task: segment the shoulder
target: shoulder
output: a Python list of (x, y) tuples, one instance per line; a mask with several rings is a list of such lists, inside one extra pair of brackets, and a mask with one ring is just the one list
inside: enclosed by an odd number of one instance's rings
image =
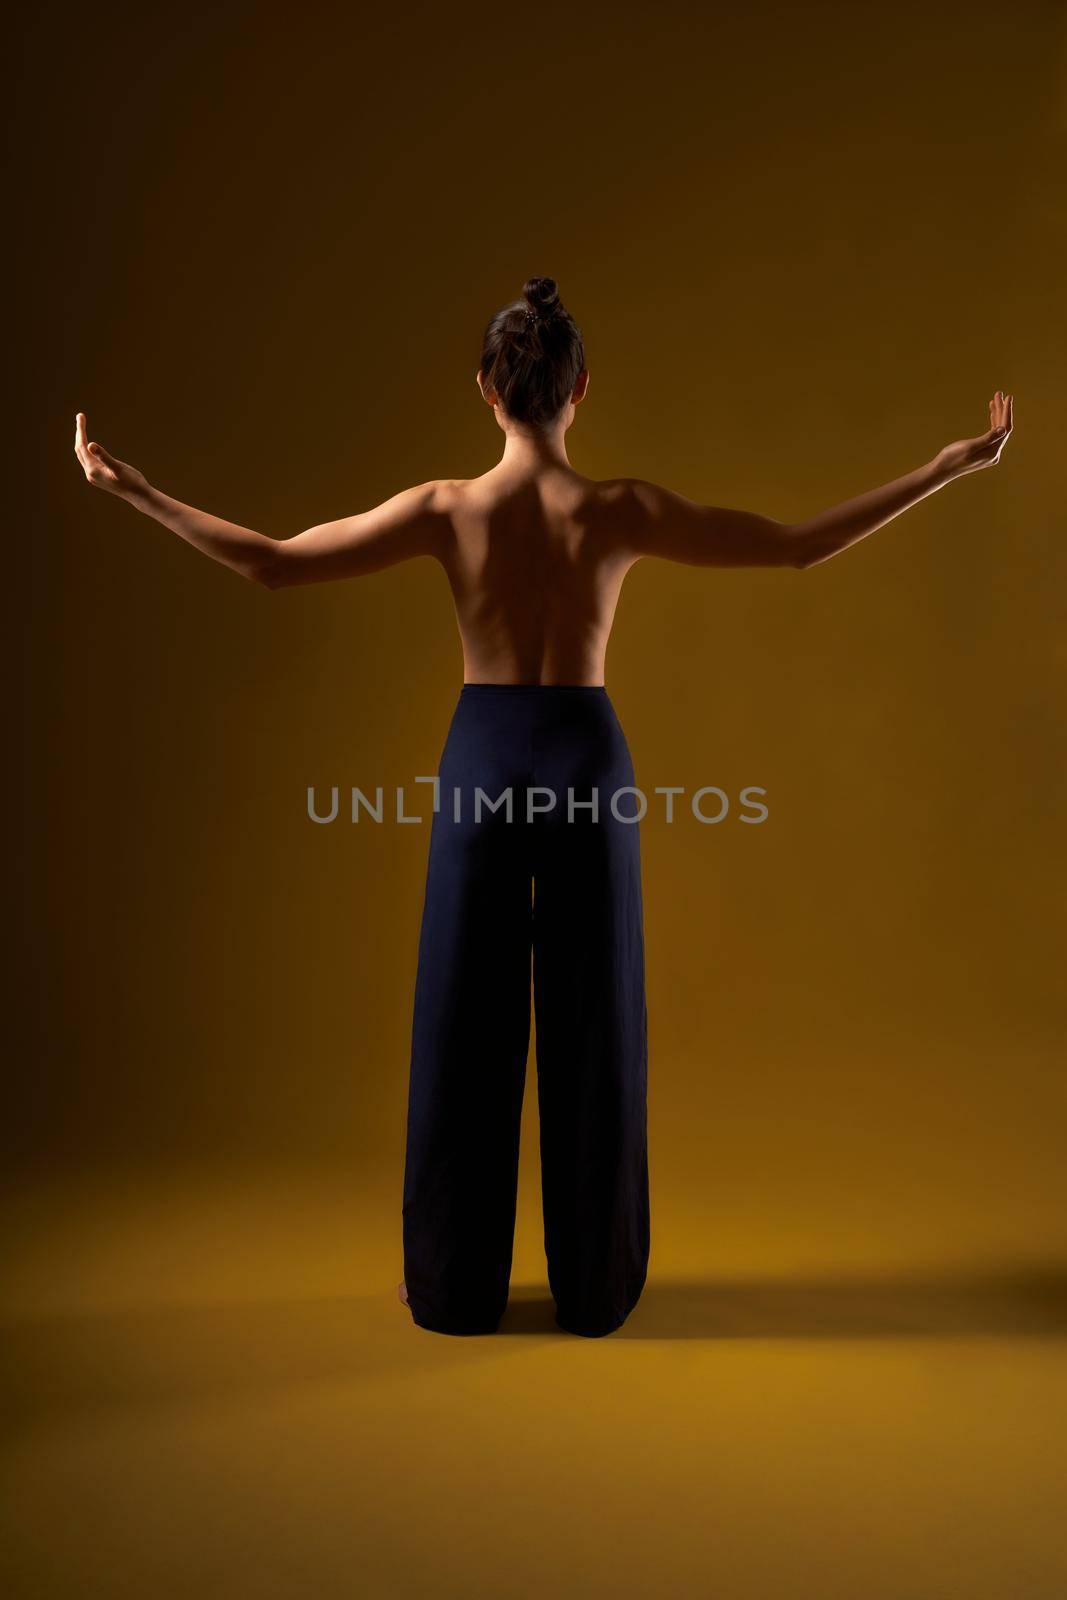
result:
[(456, 501), (459, 480), (447, 479), (431, 479), (401, 491), (401, 495), (412, 508), (417, 508), (431, 515), (447, 516)]
[(602, 510), (605, 527), (610, 530), (612, 541), (634, 556), (643, 553), (647, 532), (664, 510), (662, 492), (654, 483), (635, 477), (617, 477), (598, 481), (594, 485), (598, 507)]
[(428, 509), (443, 522), (451, 522), (453, 515), (470, 501), (477, 479), (438, 478), (420, 487), (425, 496)]
[(429, 553), (435, 554), (447, 544), (448, 535), (453, 527), (453, 514), (459, 500), (461, 481), (452, 479), (432, 479), (405, 489), (396, 498), (397, 510), (404, 519), (417, 526), (426, 542)]
[(601, 501), (614, 512), (631, 517), (638, 523), (663, 512), (669, 502), (679, 498), (656, 483), (636, 477), (619, 477), (599, 481), (596, 485)]

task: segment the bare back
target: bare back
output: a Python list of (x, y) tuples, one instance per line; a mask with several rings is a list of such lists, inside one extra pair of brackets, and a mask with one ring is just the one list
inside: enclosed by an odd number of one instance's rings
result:
[(496, 468), (476, 479), (450, 481), (446, 501), (451, 532), (439, 554), (452, 590), (463, 649), (465, 682), (603, 685), (607, 645), (623, 580), (636, 555), (627, 550), (625, 536), (626, 480), (593, 481), (565, 467), (552, 465), (532, 475)]

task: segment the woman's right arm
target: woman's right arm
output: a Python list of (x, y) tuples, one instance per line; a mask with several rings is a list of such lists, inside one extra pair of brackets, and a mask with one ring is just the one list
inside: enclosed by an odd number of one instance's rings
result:
[(75, 452), (89, 483), (124, 500), (215, 561), (270, 590), (373, 573), (419, 555), (439, 555), (449, 527), (449, 483), (432, 481), (405, 489), (367, 511), (314, 526), (280, 540), (230, 522), (168, 496), (149, 484), (142, 473), (87, 438), (85, 413), (76, 414)]
[(630, 515), (623, 519), (633, 557), (654, 556), (693, 565), (811, 567), (850, 547), (957, 477), (996, 463), (1012, 430), (1013, 397), (999, 391), (990, 403), (990, 429), (984, 434), (947, 445), (931, 461), (887, 483), (836, 505), (806, 520), (790, 524), (755, 513), (701, 505), (659, 485), (629, 479)]

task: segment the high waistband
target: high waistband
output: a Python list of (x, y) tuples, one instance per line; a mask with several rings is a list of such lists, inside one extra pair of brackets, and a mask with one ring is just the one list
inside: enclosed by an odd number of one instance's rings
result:
[(555, 695), (572, 696), (606, 696), (607, 692), (605, 685), (567, 685), (464, 683), (461, 688), (461, 695), (467, 698), (496, 696), (500, 697), (529, 695), (547, 697)]

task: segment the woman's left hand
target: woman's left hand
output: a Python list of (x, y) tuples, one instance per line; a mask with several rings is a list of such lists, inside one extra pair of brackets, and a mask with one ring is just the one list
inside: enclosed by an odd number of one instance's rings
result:
[(1012, 430), (1013, 420), (1013, 396), (998, 390), (990, 403), (990, 428), (985, 434), (957, 441), (944, 447), (936, 458), (937, 463), (953, 477), (997, 464)]

